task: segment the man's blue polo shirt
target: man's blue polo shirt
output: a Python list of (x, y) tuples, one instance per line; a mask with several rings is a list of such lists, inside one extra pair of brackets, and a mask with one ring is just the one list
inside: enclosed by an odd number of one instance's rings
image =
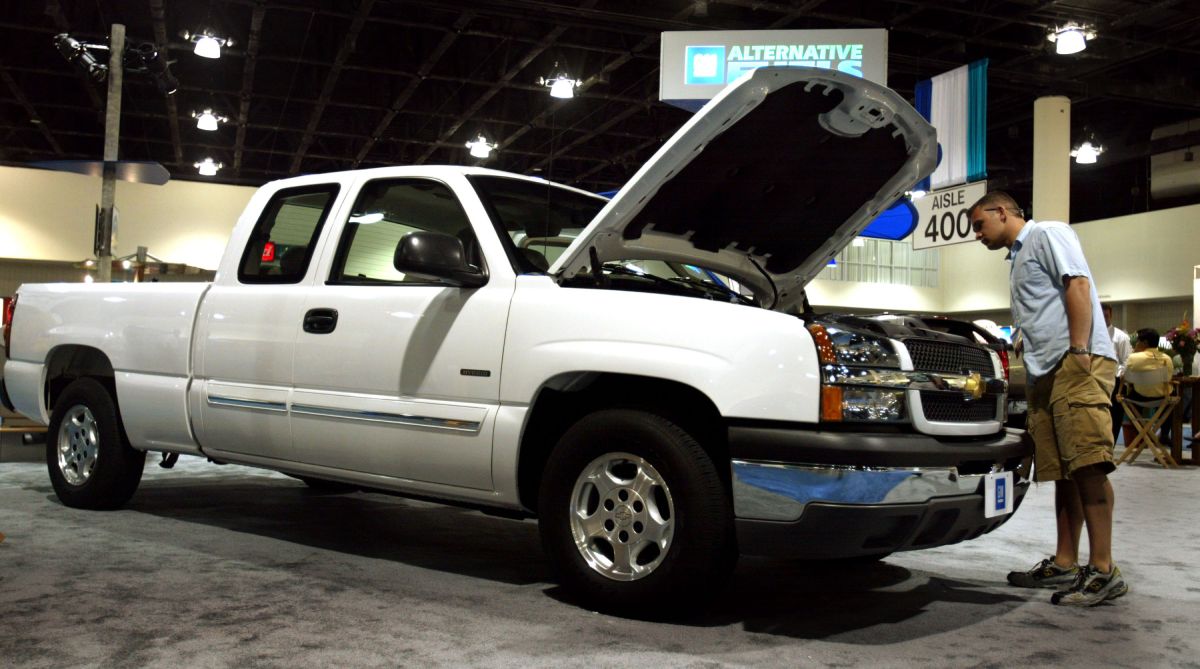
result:
[(1089, 280), (1092, 305), (1092, 325), (1089, 348), (1093, 354), (1116, 360), (1115, 349), (1107, 333), (1096, 288), (1076, 233), (1067, 224), (1055, 221), (1037, 222), (1031, 220), (1026, 222), (1010, 250), (1010, 287), (1013, 317), (1024, 341), (1024, 362), (1029, 374), (1035, 377), (1051, 373), (1070, 345), (1066, 310), (1064, 277), (1085, 277)]

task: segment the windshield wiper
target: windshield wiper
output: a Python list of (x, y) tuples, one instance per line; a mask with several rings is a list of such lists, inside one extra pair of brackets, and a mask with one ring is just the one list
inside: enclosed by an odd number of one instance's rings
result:
[(677, 293), (680, 287), (695, 295), (711, 298), (715, 296), (727, 299), (734, 298), (744, 304), (751, 304), (745, 298), (736, 292), (683, 277), (664, 278), (651, 273), (634, 270), (619, 262), (614, 261), (603, 264), (604, 269), (612, 273), (649, 279), (657, 284), (673, 288), (672, 292)]

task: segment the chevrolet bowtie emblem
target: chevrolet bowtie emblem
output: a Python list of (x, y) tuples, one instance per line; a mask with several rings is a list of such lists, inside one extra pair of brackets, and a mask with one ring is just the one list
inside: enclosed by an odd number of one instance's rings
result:
[(962, 390), (974, 400), (978, 400), (983, 397), (985, 390), (985, 386), (981, 374), (973, 372), (965, 379)]

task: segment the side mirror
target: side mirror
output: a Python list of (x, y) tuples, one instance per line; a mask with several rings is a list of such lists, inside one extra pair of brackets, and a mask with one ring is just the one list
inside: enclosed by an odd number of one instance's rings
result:
[(464, 246), (460, 239), (448, 234), (426, 231), (416, 231), (401, 237), (394, 254), (394, 266), (396, 270), (420, 279), (430, 280), (456, 286), (472, 288), (484, 285), (488, 277), (478, 268), (468, 263)]

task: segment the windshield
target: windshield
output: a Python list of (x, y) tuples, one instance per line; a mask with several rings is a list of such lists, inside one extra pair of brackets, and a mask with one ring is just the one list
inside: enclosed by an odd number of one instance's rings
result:
[(522, 273), (544, 273), (605, 205), (608, 199), (548, 183), (496, 176), (472, 175), (467, 178), (472, 183), (503, 241), (515, 268)]
[[(514, 266), (521, 273), (544, 273), (583, 231), (607, 202), (606, 198), (543, 182), (496, 176), (472, 175), (467, 177), (476, 189), (496, 228)], [(627, 259), (605, 262), (602, 267), (606, 285), (616, 288), (687, 295), (748, 304), (754, 303), (752, 293), (730, 278), (694, 265), (654, 260)]]

